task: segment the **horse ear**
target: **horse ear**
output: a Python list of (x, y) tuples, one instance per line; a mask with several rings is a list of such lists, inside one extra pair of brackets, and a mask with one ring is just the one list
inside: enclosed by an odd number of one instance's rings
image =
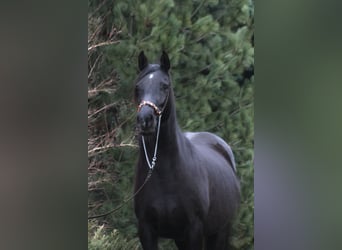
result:
[(161, 67), (164, 71), (168, 72), (170, 68), (170, 61), (168, 55), (164, 50), (162, 53), (162, 55), (160, 59), (160, 65)]
[(142, 50), (139, 54), (138, 58), (138, 62), (139, 70), (141, 71), (146, 68), (148, 64), (148, 60), (143, 51)]

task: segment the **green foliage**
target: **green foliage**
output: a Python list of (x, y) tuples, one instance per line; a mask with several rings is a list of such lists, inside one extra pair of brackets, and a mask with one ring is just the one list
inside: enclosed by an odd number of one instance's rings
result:
[[(89, 108), (113, 104), (113, 108), (97, 119), (103, 121), (95, 130), (113, 128), (114, 146), (109, 150), (90, 158), (89, 162), (101, 162), (97, 172), (89, 178), (92, 183), (103, 179), (96, 187), (102, 191), (89, 191), (89, 204), (97, 209), (90, 209), (90, 214), (99, 214), (121, 204), (123, 200), (132, 194), (135, 163), (137, 159), (137, 151), (134, 134), (135, 108), (132, 101), (133, 85), (137, 72), (137, 55), (142, 49), (149, 58), (155, 58), (157, 63), (163, 49), (167, 51), (171, 60), (171, 72), (176, 100), (178, 120), (183, 131), (210, 131), (220, 136), (231, 145), (235, 155), (241, 185), (242, 197), (241, 207), (235, 223), (231, 241), (234, 249), (253, 249), (254, 231), (254, 193), (253, 170), (254, 153), (253, 148), (254, 126), (254, 88), (253, 77), (240, 87), (235, 77), (241, 75), (245, 68), (254, 64), (254, 50), (251, 40), (254, 30), (254, 2), (250, 0), (174, 0), (154, 1), (120, 0), (113, 2), (105, 0), (89, 0), (89, 9), (92, 19), (89, 29), (93, 31), (102, 23), (103, 27), (100, 35), (111, 39), (111, 35), (115, 32), (115, 38), (119, 43), (99, 48), (89, 56), (90, 65), (94, 64), (97, 57), (101, 56), (97, 70), (91, 74), (90, 85), (95, 87), (109, 76), (114, 80), (111, 92), (105, 91), (89, 100)], [(137, 241), (136, 222), (133, 212), (132, 201), (117, 212), (103, 219), (99, 219), (92, 222), (95, 228), (105, 224), (107, 229), (90, 230), (90, 249), (105, 249), (115, 242), (122, 245), (112, 249), (135, 249)], [(164, 240), (161, 249), (175, 249), (174, 245)], [(89, 137), (96, 137), (93, 130)], [(124, 248), (125, 244), (132, 248)], [(104, 248), (95, 248), (101, 245)]]
[(105, 233), (104, 226), (95, 227), (90, 224), (88, 227), (88, 231), (90, 231), (94, 230), (95, 231), (88, 235), (88, 249), (91, 250), (135, 250), (141, 249), (140, 244), (137, 238), (133, 239), (127, 239), (116, 230), (114, 230), (110, 233)]

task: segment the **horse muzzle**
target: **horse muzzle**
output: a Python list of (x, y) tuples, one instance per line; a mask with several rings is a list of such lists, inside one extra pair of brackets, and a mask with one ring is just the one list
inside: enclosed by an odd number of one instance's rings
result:
[(154, 114), (154, 110), (147, 106), (141, 108), (137, 115), (137, 124), (138, 132), (143, 135), (151, 135), (151, 134), (156, 132), (156, 128), (157, 122), (156, 115)]

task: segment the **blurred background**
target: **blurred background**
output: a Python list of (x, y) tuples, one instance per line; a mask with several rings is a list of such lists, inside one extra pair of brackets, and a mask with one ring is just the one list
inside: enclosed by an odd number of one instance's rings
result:
[[(104, 213), (123, 203), (133, 193), (133, 180), (138, 153), (135, 131), (136, 108), (133, 102), (134, 81), (137, 75), (137, 57), (140, 51), (144, 50), (151, 63), (158, 63), (162, 50), (168, 52), (171, 62), (171, 74), (176, 100), (178, 121), (183, 131), (210, 131), (220, 136), (231, 145), (235, 156), (242, 193), (241, 207), (235, 223), (231, 243), (234, 249), (254, 249), (254, 190), (253, 186), (254, 138), (254, 0), (210, 1), (177, 0), (153, 1), (127, 1), (89, 0), (88, 23), (88, 206), (88, 216)], [(137, 238), (136, 221), (133, 211), (133, 202), (130, 201), (114, 214), (88, 221), (88, 249), (140, 249), (140, 244)], [(160, 245), (161, 249), (176, 249), (173, 243), (162, 239)]]
[[(243, 192), (244, 202), (235, 227), (232, 242), (235, 248), (250, 249), (253, 235), (252, 193), (253, 169), (249, 161), (254, 160), (254, 198), (254, 249), (285, 249), (300, 250), (341, 249), (342, 206), (341, 191), (342, 106), (341, 63), (342, 54), (341, 5), (340, 1), (255, 1), (256, 65), (256, 78), (248, 77), (251, 56), (248, 54), (254, 43), (249, 4), (243, 1), (229, 1), (225, 3), (212, 1), (174, 2), (170, 4), (160, 0), (158, 5), (164, 6), (150, 26), (148, 22), (132, 22), (128, 20), (145, 20), (138, 14), (147, 12), (150, 17), (159, 7), (155, 4), (145, 4), (146, 8), (137, 3), (115, 1), (111, 7), (104, 7), (100, 2), (35, 0), (27, 2), (2, 1), (0, 11), (1, 42), (0, 51), (0, 116), (0, 186), (0, 249), (70, 249), (109, 248), (111, 244), (132, 249), (138, 245), (131, 205), (124, 207), (119, 214), (88, 222), (87, 216), (110, 209), (132, 192), (133, 174), (136, 152), (134, 137), (134, 112), (131, 88), (137, 72), (136, 55), (143, 48), (149, 58), (158, 60), (162, 48), (171, 56), (173, 83), (176, 92), (179, 122), (184, 130), (205, 129), (219, 134), (232, 145), (238, 162), (239, 174), (245, 188)], [(175, 44), (184, 44), (184, 48), (170, 46), (171, 40), (161, 43), (162, 36), (171, 32), (165, 28), (153, 31), (163, 21), (169, 27), (182, 27), (172, 36)], [(252, 153), (252, 130), (247, 120), (251, 119), (253, 107), (248, 108), (254, 92), (255, 158)], [(99, 27), (104, 36), (90, 39), (91, 34), (96, 34), (94, 27)], [(201, 27), (205, 30), (213, 30), (214, 36), (202, 36)], [(106, 79), (113, 81), (105, 88), (98, 85)], [(114, 43), (107, 46), (91, 47), (109, 41)], [(101, 140), (101, 136), (105, 137), (107, 128), (112, 138)], [(94, 67), (97, 57), (102, 68)], [(107, 117), (118, 117), (114, 123)], [(167, 20), (183, 20), (172, 24)], [(152, 47), (152, 39), (160, 44)], [(109, 152), (103, 151), (105, 145), (109, 146)], [(136, 27), (144, 26), (151, 27), (145, 30)], [(91, 24), (92, 16), (99, 19)], [(259, 84), (253, 92), (254, 81)], [(177, 41), (184, 35), (184, 43)], [(122, 56), (121, 50), (130, 52)], [(118, 46), (129, 45), (125, 50)], [(217, 115), (218, 122), (211, 120)], [(203, 68), (211, 64), (216, 67)], [(167, 248), (173, 246), (163, 242)]]

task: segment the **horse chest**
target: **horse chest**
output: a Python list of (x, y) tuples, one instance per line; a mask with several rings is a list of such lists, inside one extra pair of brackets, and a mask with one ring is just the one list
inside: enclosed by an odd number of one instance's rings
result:
[(160, 219), (164, 219), (166, 220), (181, 216), (182, 213), (185, 209), (185, 205), (181, 195), (179, 188), (174, 185), (170, 185), (170, 183), (166, 183), (169, 184), (158, 182), (158, 184), (151, 185), (151, 188), (146, 189), (145, 196), (145, 201), (143, 202), (146, 210), (154, 213), (154, 215)]
[(156, 196), (154, 200), (152, 200), (150, 204), (145, 207), (144, 217), (149, 219), (152, 224), (154, 224), (159, 234), (164, 237), (178, 237), (177, 235), (183, 232), (184, 227), (188, 222), (188, 216), (186, 208), (184, 203), (174, 194), (165, 194), (162, 196)]
[[(154, 221), (156, 220), (165, 222), (183, 218), (185, 215), (186, 205), (184, 199), (182, 195), (184, 188), (169, 180), (156, 175), (151, 178), (149, 183), (144, 188), (136, 201), (136, 209), (140, 216)], [(156, 176), (158, 178), (151, 179)]]

